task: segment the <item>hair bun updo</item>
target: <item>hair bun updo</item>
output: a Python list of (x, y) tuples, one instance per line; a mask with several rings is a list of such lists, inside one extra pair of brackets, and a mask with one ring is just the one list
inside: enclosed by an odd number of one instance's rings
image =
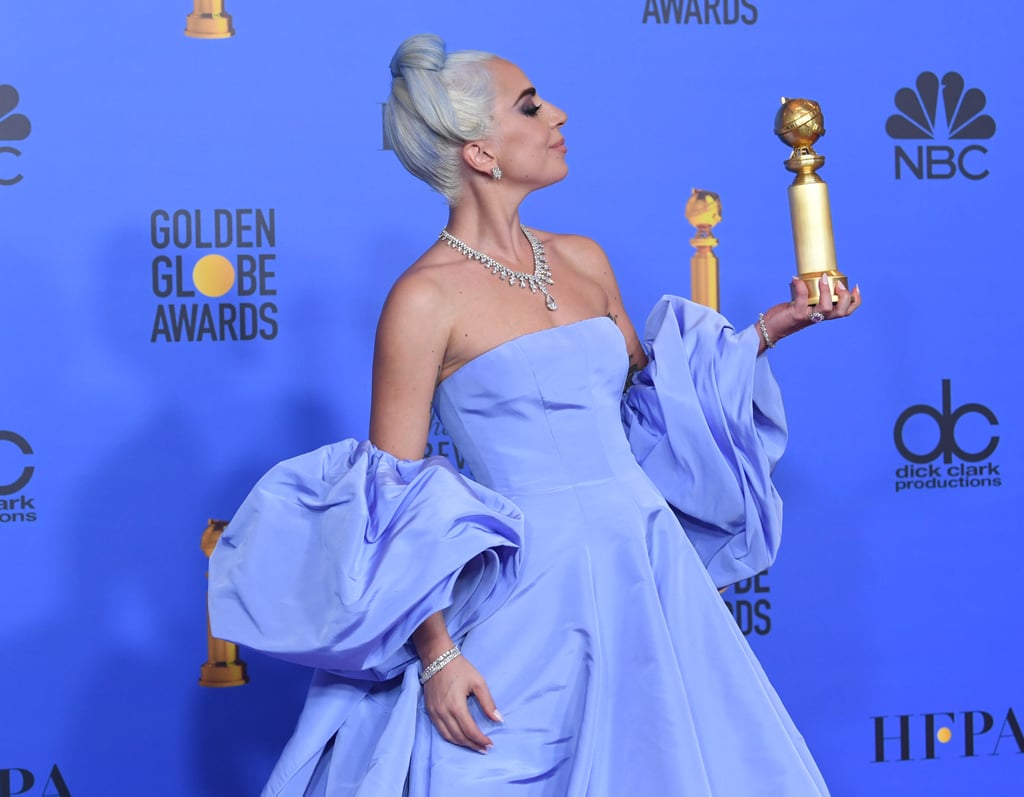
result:
[(463, 144), (486, 137), (490, 129), (494, 96), (490, 73), (484, 64), (494, 55), (478, 51), (461, 51), (448, 54), (443, 40), (434, 34), (419, 34), (408, 38), (400, 44), (390, 62), (391, 92), (384, 109), (385, 136), (405, 168), (442, 194), (453, 206), (457, 201), (460, 189), (460, 151)]
[(407, 39), (400, 44), (391, 60), (390, 69), (393, 78), (404, 77), (406, 70), (417, 69), (438, 72), (443, 68), (447, 57), (447, 51), (443, 39), (433, 34), (418, 34)]

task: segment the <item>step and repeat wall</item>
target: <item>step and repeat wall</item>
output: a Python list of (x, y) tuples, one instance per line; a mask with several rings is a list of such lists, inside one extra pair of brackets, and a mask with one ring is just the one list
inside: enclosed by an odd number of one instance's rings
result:
[[(864, 308), (850, 320), (815, 327), (783, 341), (769, 355), (786, 397), (792, 441), (775, 476), (786, 503), (785, 540), (776, 566), (724, 596), (805, 736), (836, 796), (1024, 794), (1021, 560), (1022, 410), (1015, 388), (1024, 338), (1019, 309), (1019, 192), (1024, 180), (1020, 38), (1024, 6), (1007, 0), (979, 5), (921, 0), (801, 4), (768, 0), (519, 0), (514, 3), (402, 0), (382, 3), (158, 2), (123, 6), (55, 0), (2, 4), (0, 67), (0, 567), (0, 795), (255, 795), (298, 715), (310, 673), (242, 649), (250, 684), (212, 690), (197, 683), (207, 654), (203, 533), (209, 518), (228, 519), (255, 480), (274, 462), (343, 437), (366, 437), (374, 323), (390, 284), (434, 239), (447, 218), (443, 200), (403, 171), (381, 134), (393, 49), (413, 32), (437, 32), (452, 49), (484, 49), (519, 63), (544, 97), (567, 111), (568, 179), (526, 199), (525, 224), (595, 237), (609, 253), (635, 324), (663, 293), (689, 294), (692, 229), (683, 210), (694, 187), (719, 193), (724, 216), (717, 227), (722, 312), (741, 327), (787, 296), (794, 265), (783, 145), (772, 132), (780, 96), (812, 98), (823, 108), (827, 133), (816, 145), (830, 191), (839, 268), (863, 288)], [(427, 453), (461, 459), (442, 427), (434, 425)]]

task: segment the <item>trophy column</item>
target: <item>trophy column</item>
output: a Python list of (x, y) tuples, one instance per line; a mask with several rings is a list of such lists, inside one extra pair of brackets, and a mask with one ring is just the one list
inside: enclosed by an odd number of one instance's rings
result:
[(814, 151), (813, 145), (825, 132), (823, 117), (819, 105), (812, 100), (782, 98), (782, 105), (775, 117), (775, 134), (793, 149), (785, 167), (796, 175), (788, 190), (791, 219), (798, 275), (808, 288), (808, 305), (816, 305), (820, 299), (819, 288), (821, 276), (827, 275), (832, 301), (838, 300), (835, 289), (838, 282), (848, 287), (847, 277), (837, 269), (827, 185), (815, 172), (824, 165), (825, 158)]
[[(243, 685), (249, 682), (245, 663), (240, 659), (237, 644), (214, 637), (210, 628), (209, 613), (207, 613), (208, 658), (201, 668), (200, 685), (210, 687), (226, 687)], [(203, 534), (201, 547), (208, 559), (212, 553), (220, 536), (227, 525), (226, 521), (210, 519)]]
[(719, 243), (712, 233), (712, 227), (721, 220), (721, 205), (719, 196), (715, 192), (693, 189), (685, 209), (685, 214), (688, 220), (696, 229), (696, 233), (689, 243), (696, 249), (691, 258), (691, 297), (693, 301), (718, 311), (720, 307), (719, 277), (718, 260), (712, 249)]

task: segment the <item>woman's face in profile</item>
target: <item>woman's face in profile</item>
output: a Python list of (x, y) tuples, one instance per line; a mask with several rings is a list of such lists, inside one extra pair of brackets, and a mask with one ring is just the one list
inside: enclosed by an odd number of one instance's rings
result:
[(491, 73), (495, 91), (494, 128), (490, 139), (495, 145), (497, 162), (502, 171), (504, 179), (525, 183), (530, 190), (546, 186), (563, 179), (567, 173), (565, 141), (561, 129), (567, 118), (562, 110), (541, 98), (524, 73), (515, 64), (495, 57), (486, 63)]

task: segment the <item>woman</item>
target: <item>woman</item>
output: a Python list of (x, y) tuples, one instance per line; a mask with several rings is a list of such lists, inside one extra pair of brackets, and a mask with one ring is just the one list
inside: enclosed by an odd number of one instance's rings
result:
[[(395, 53), (385, 125), (393, 147), (405, 166), (447, 197), (452, 208), (442, 237), (396, 281), (379, 319), (369, 442), (344, 441), (279, 465), (264, 477), (231, 522), (210, 564), (213, 633), (317, 669), (305, 711), (264, 793), (268, 795), (717, 795), (820, 795), (828, 792), (807, 750), (715, 589), (755, 574), (771, 564), (778, 543), (781, 505), (769, 477), (786, 439), (780, 399), (763, 354), (776, 341), (816, 321), (847, 316), (861, 303), (857, 289), (809, 310), (804, 285), (796, 281), (796, 300), (772, 307), (747, 329), (736, 333), (718, 314), (674, 297), (663, 298), (648, 320), (644, 345), (628, 319), (609, 262), (592, 240), (521, 227), (517, 209), (525, 196), (566, 176), (565, 113), (542, 98), (515, 64), (478, 51), (447, 54), (440, 38), (410, 37)], [(465, 480), (440, 459), (423, 460), (432, 406), (465, 456), (476, 481)]]

